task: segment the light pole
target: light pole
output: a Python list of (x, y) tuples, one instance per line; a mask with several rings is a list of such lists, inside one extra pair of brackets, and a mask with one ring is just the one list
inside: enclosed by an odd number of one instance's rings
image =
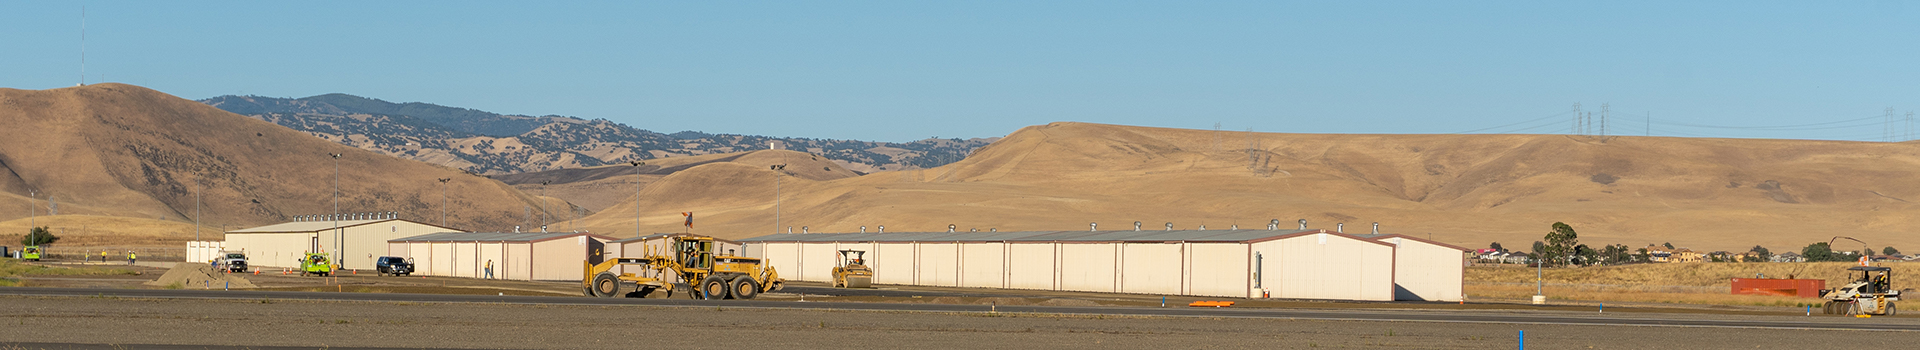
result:
[(447, 216), (448, 206), (447, 191), (448, 183), (452, 178), (440, 178), (437, 180), (443, 184), (443, 213), (441, 223), (442, 227), (447, 227)]
[(333, 204), (334, 208), (331, 218), (334, 226), (333, 230), (336, 231), (336, 253), (340, 254), (339, 257), (346, 257), (341, 246), (344, 241), (343, 234), (339, 227), (339, 206), (338, 202), (339, 184), (339, 167), (338, 162), (342, 154), (338, 153), (329, 153), (334, 161), (335, 168), (334, 177)]
[(200, 183), (196, 180), (195, 195), (195, 204), (196, 208), (194, 221), (195, 223), (195, 241), (199, 241), (201, 238), (200, 221), (201, 211), (200, 204), (201, 192)]
[(37, 190), (29, 190), (30, 194), (29, 209), (30, 207), (30, 230), (37, 227)]
[(547, 208), (548, 200), (544, 194), (547, 186), (552, 181), (542, 181), (541, 186), (540, 198), (542, 209), (542, 225), (540, 226), (541, 232), (546, 232), (548, 223)]
[(641, 230), (641, 220), (640, 195), (642, 186), (641, 179), (641, 175), (639, 166), (644, 164), (644, 162), (638, 161), (629, 161), (630, 165), (634, 167), (636, 176), (635, 180), (636, 184), (635, 189), (635, 197), (634, 204), (636, 212), (635, 220), (636, 228), (636, 237), (645, 236)]

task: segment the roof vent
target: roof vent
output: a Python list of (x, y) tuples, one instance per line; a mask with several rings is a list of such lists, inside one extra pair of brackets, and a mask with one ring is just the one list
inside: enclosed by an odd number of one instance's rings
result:
[(1306, 230), (1307, 228), (1307, 220), (1305, 219), (1301, 219), (1299, 220), (1298, 221), (1300, 230)]
[(1343, 226), (1344, 228), (1344, 223), (1337, 223), (1336, 229), (1335, 232), (1340, 232), (1344, 232)]
[(520, 226), (516, 225), (515, 227), (514, 225), (513, 233), (520, 233)]
[(1165, 225), (1166, 230), (1168, 231), (1172, 231), (1173, 229), (1173, 223), (1169, 222), (1168, 221)]
[(885, 228), (884, 225), (880, 225), (876, 228), (878, 228), (878, 232), (876, 233), (884, 233)]
[(1277, 228), (1279, 224), (1279, 220), (1277, 219), (1272, 219), (1269, 224), (1268, 226), (1268, 230), (1272, 231), (1277, 230)]
[(990, 228), (989, 232), (997, 232), (997, 228)]
[(860, 233), (866, 233), (867, 227), (865, 226), (861, 226), (860, 229)]
[(801, 229), (801, 233), (804, 234), (810, 233), (809, 232), (809, 227), (807, 226), (803, 226)]
[(1197, 230), (1206, 230), (1206, 228), (1204, 224), (1198, 226)]
[(1230, 230), (1238, 230), (1237, 225), (1238, 224), (1235, 224), (1230, 226)]
[(979, 232), (977, 228), (970, 228), (970, 232)]
[(1090, 231), (1097, 231), (1097, 222), (1091, 222), (1090, 225)]
[(1140, 231), (1142, 224), (1140, 221), (1137, 221), (1133, 223), (1134, 231)]
[(1375, 234), (1379, 234), (1380, 232), (1379, 227), (1379, 223), (1378, 222), (1374, 222), (1373, 224), (1372, 222), (1372, 233)]
[(951, 224), (950, 223), (948, 232), (951, 233), (956, 232), (957, 228), (957, 226), (953, 224)]
[(792, 234), (793, 232), (793, 230), (791, 226), (787, 226), (789, 227), (786, 227), (787, 234)]

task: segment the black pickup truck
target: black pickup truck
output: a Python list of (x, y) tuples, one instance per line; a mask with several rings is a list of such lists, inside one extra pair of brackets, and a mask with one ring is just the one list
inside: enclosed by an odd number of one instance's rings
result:
[(386, 275), (396, 275), (394, 276), (408, 275), (415, 271), (415, 266), (413, 261), (408, 258), (386, 256), (380, 257), (376, 260), (376, 267), (379, 274)]

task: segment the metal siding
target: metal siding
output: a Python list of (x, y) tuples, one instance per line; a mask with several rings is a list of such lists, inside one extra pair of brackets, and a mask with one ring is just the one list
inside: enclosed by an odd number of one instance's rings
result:
[(580, 240), (586, 236), (580, 236), (532, 243), (531, 254), (528, 258), (532, 265), (531, 275), (533, 280), (578, 281), (582, 279), (582, 265), (585, 260), (585, 251), (586, 247)]
[(1115, 244), (1097, 243), (1095, 244), (1060, 244), (1060, 268), (1059, 289), (1073, 291), (1115, 292), (1115, 258)]
[(471, 277), (475, 278), (482, 277), (480, 271), (480, 261), (478, 261), (478, 248), (476, 243), (470, 242), (456, 242), (454, 245), (454, 275), (460, 277)]
[(797, 276), (791, 279), (807, 281), (831, 282), (831, 272), (835, 265), (837, 254), (835, 243), (801, 243), (800, 266), (796, 268)]
[(1015, 243), (1009, 245), (1011, 263), (1008, 268), (1009, 274), (1009, 288), (1052, 290), (1055, 285), (1055, 245), (1048, 243)]
[(299, 267), (299, 260), (308, 249), (311, 235), (307, 233), (260, 233), (256, 234), (227, 234), (227, 249), (240, 250), (247, 253), (250, 265), (260, 267), (295, 268)]
[(1128, 243), (1122, 245), (1121, 274), (1120, 280), (1122, 292), (1148, 294), (1180, 294), (1182, 275), (1182, 245), (1163, 243)]
[(876, 243), (872, 245), (877, 249), (869, 252), (869, 265), (875, 271), (874, 283), (887, 284), (910, 285), (914, 280), (913, 276), (916, 274), (913, 247), (911, 243)]
[(430, 267), (431, 259), (431, 244), (424, 242), (406, 242), (407, 248), (407, 252), (401, 256), (415, 259), (416, 269), (421, 271), (415, 271), (416, 274), (423, 275), (431, 275), (431, 272), (422, 270)]
[(1404, 291), (1395, 295), (1395, 300), (1457, 301), (1461, 300), (1464, 268), (1460, 251), (1450, 248), (1413, 240), (1397, 239), (1400, 243), (1396, 253), (1394, 273), (1394, 283), (1399, 287), (1397, 291)]
[(959, 285), (965, 287), (988, 288), (1002, 288), (1004, 279), (1005, 248), (1003, 243), (968, 243), (961, 245), (963, 263), (959, 266), (962, 270)]
[(1197, 243), (1188, 245), (1190, 262), (1187, 295), (1233, 297), (1247, 297), (1247, 287), (1252, 276), (1249, 270), (1250, 263), (1247, 251), (1247, 245), (1236, 243)]
[(532, 280), (533, 276), (532, 272), (534, 268), (533, 249), (532, 244), (524, 242), (517, 243), (507, 243), (505, 249), (505, 260), (510, 261), (508, 265), (512, 270), (507, 272), (512, 273), (513, 279), (524, 280)]
[(504, 275), (505, 270), (504, 261), (504, 244), (497, 242), (482, 242), (477, 245), (478, 254), (483, 268), (488, 261), (492, 262), (494, 270), (493, 272), (496, 279), (507, 279)]
[(959, 272), (958, 259), (958, 244), (952, 243), (920, 243), (918, 264), (919, 274), (918, 285), (941, 286), (956, 286)]
[(1276, 298), (1366, 300), (1391, 301), (1392, 247), (1327, 233), (1325, 244), (1318, 243), (1320, 235), (1315, 234), (1253, 244), (1253, 251), (1268, 252), (1264, 260), (1264, 273), (1278, 275), (1265, 280)]
[(453, 253), (452, 244), (447, 242), (435, 242), (431, 244), (429, 259), (425, 261), (430, 267), (429, 274), (435, 276), (451, 276), (454, 270), (452, 257)]

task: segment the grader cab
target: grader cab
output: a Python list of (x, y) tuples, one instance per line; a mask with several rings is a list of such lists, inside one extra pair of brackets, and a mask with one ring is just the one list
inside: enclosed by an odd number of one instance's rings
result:
[[(585, 262), (584, 293), (589, 296), (610, 297), (625, 295), (624, 291), (632, 291), (635, 296), (644, 297), (661, 288), (668, 288), (666, 297), (671, 298), (675, 291), (684, 291), (696, 298), (714, 299), (752, 299), (761, 293), (783, 289), (784, 281), (772, 267), (763, 266), (760, 259), (728, 255), (716, 255), (713, 238), (701, 236), (668, 237), (666, 249), (658, 251), (648, 248), (643, 257), (608, 259), (597, 263), (590, 261)], [(610, 271), (620, 265), (636, 268), (643, 273), (626, 272), (617, 274)]]

